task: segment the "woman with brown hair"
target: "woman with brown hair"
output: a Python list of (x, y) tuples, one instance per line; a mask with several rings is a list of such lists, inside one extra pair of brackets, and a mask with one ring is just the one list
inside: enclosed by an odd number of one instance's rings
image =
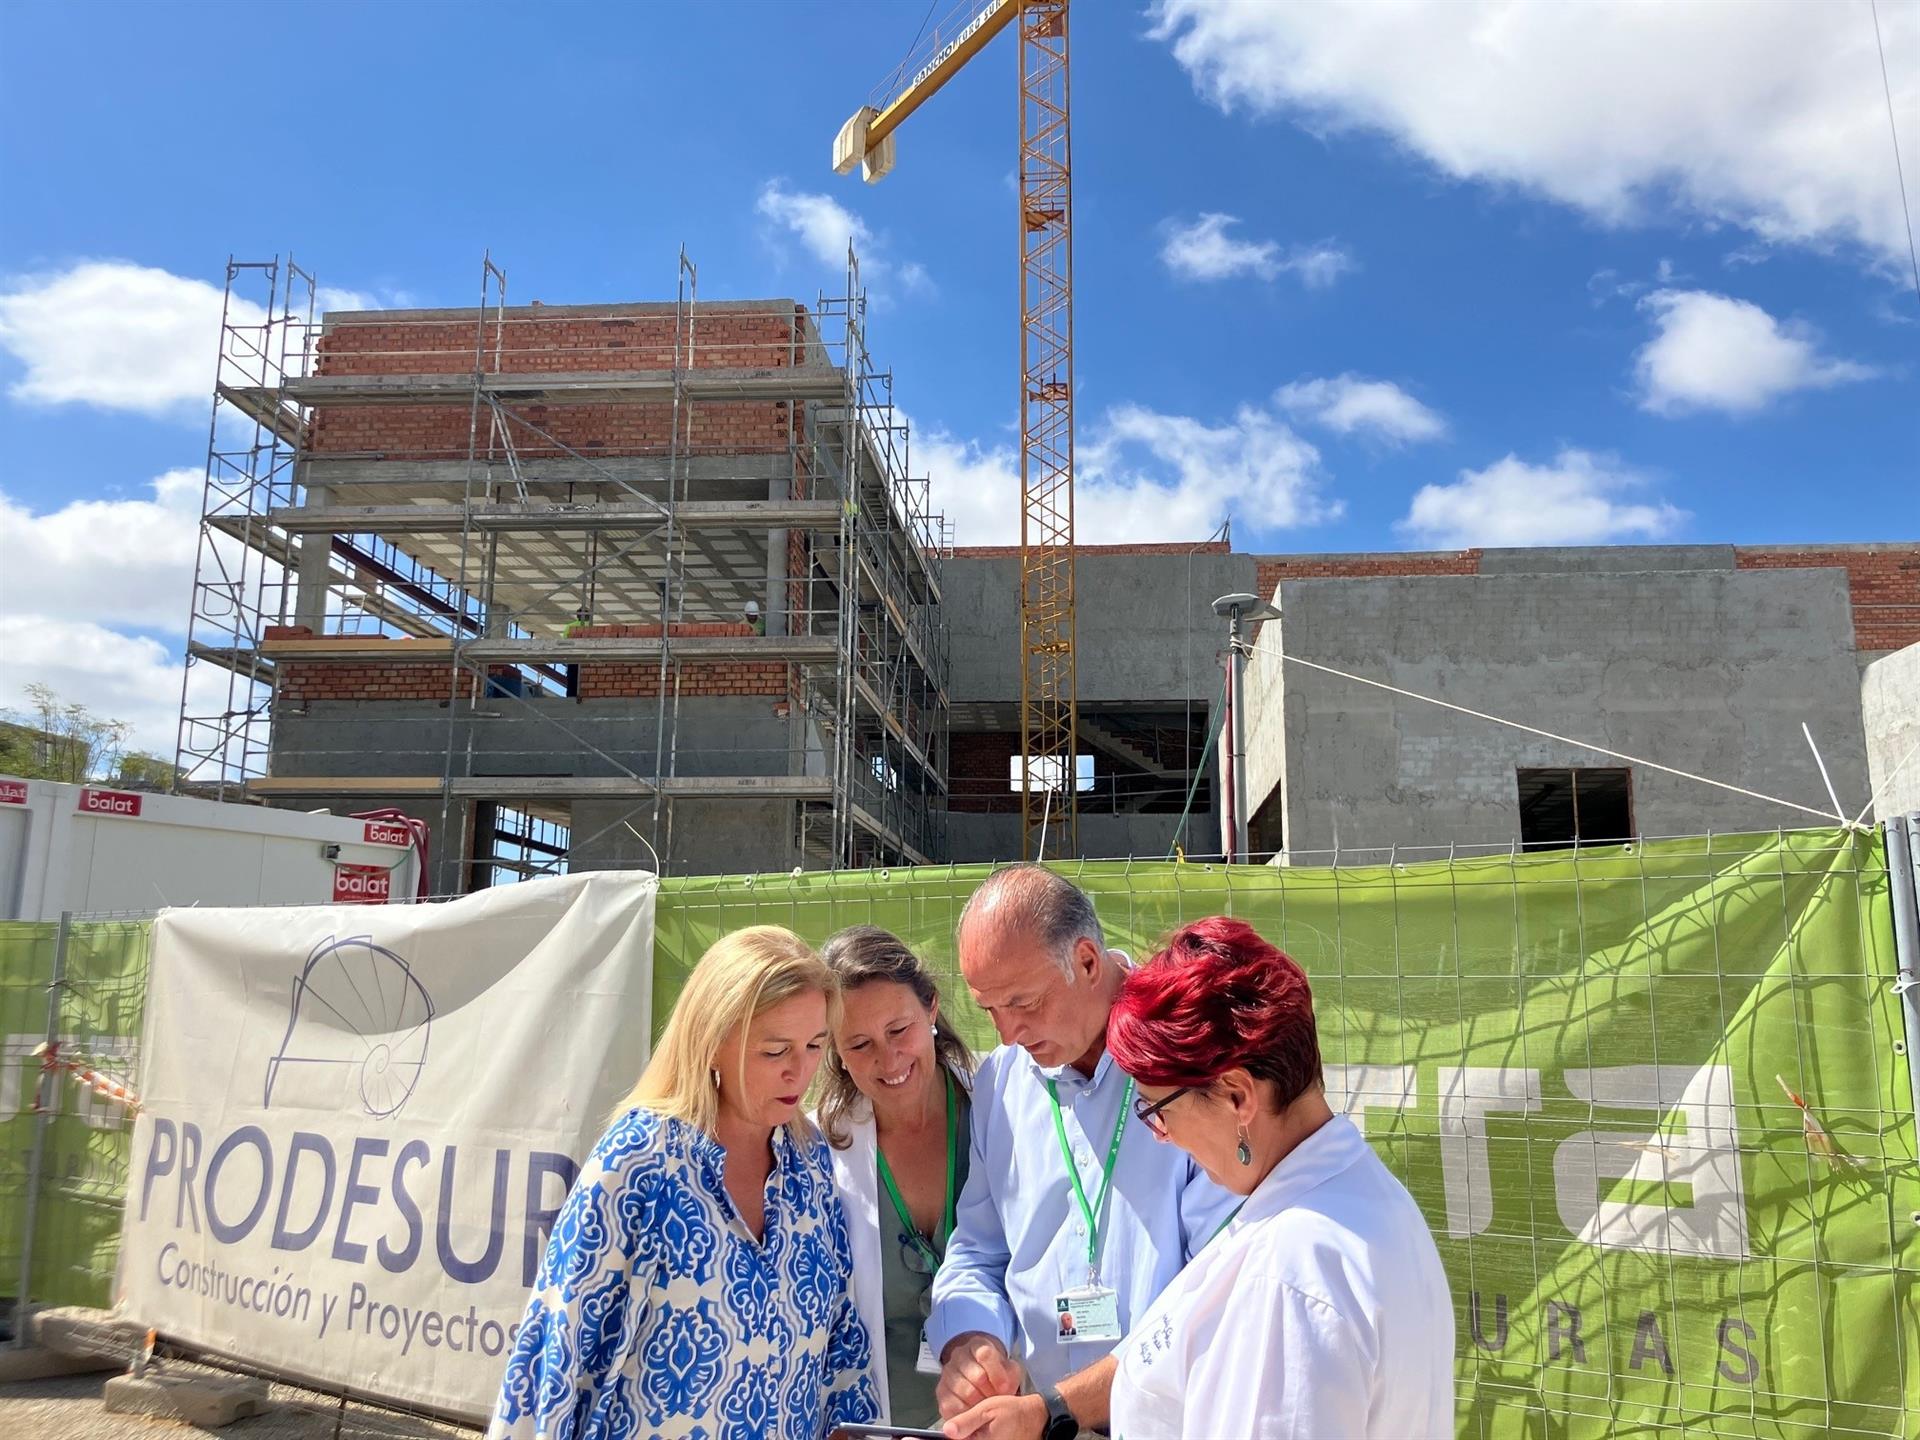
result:
[(930, 1422), (937, 1413), (934, 1391), (940, 1370), (923, 1337), (933, 1276), (942, 1260), (969, 1163), (972, 1055), (959, 1036), (941, 1022), (939, 988), (923, 963), (903, 941), (879, 927), (859, 926), (838, 932), (821, 951), (840, 987), (841, 1005), (816, 1117), (831, 1146), (835, 1178), (847, 1208), (853, 1261), (852, 1299), (874, 1342), (871, 1375), (883, 1415), (904, 1423)]

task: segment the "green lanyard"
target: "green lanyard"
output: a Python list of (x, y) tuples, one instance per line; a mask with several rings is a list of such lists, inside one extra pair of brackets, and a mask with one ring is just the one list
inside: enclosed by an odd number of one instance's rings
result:
[(1113, 1175), (1135, 1087), (1133, 1079), (1128, 1078), (1122, 1094), (1117, 1118), (1103, 1168), (1101, 1186), (1096, 1203), (1089, 1204), (1067, 1135), (1055, 1081), (1049, 1079), (1047, 1083), (1054, 1123), (1061, 1151), (1071, 1178), (1075, 1197), (1087, 1227), (1090, 1282), (1097, 1281), (1101, 1239), (1101, 1223), (1111, 1188)]
[[(946, 1076), (946, 1107), (947, 1163), (945, 1183), (945, 1201), (939, 1244), (944, 1248), (955, 1226), (956, 1216), (956, 1185), (958, 1154), (957, 1102), (953, 1078), (949, 1072)], [(941, 1259), (919, 1231), (899, 1190), (890, 1166), (878, 1143), (876, 1134), (876, 1155), (878, 1172), (898, 1217), (908, 1236), (937, 1272)]]
[(1207, 1244), (1209, 1245), (1221, 1235), (1230, 1225), (1244, 1207), (1244, 1199), (1241, 1204), (1234, 1207), (1233, 1211), (1226, 1216), (1209, 1238)]

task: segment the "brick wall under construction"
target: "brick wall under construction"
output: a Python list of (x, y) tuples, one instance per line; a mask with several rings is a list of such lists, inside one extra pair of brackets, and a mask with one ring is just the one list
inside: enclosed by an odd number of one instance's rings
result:
[[(316, 346), (317, 376), (471, 374), (478, 352), (489, 368), (509, 375), (669, 370), (675, 366), (676, 317), (670, 306), (663, 313), (611, 314), (612, 306), (577, 314), (574, 307), (555, 307), (549, 316), (516, 309), (498, 328), (489, 321), (478, 334), (472, 316), (450, 321), (387, 311), (380, 320), (334, 319)], [(413, 459), (463, 459), (468, 455), (470, 415), (466, 406), (397, 404), (315, 409), (309, 450), (318, 455), (379, 455)], [(694, 312), (690, 368), (780, 369), (826, 362), (809, 338), (805, 310), (742, 312), (703, 306)], [(665, 454), (669, 446), (673, 407), (657, 403), (516, 406), (515, 413), (567, 446), (586, 454)], [(724, 455), (786, 451), (802, 420), (791, 401), (733, 401), (697, 406), (682, 416), (682, 442), (694, 453)], [(525, 458), (564, 453), (534, 434), (516, 430), (515, 449)], [(487, 442), (483, 417), (480, 444)]]

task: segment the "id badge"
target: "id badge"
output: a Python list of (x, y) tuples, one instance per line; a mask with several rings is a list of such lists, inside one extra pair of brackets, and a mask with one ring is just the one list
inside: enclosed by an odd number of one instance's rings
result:
[(1117, 1291), (1094, 1282), (1084, 1287), (1064, 1292), (1056, 1297), (1057, 1341), (1062, 1344), (1089, 1342), (1114, 1342), (1123, 1338), (1119, 1321)]
[(921, 1331), (915, 1366), (916, 1374), (935, 1376), (941, 1374), (942, 1367), (933, 1352), (924, 1326)]

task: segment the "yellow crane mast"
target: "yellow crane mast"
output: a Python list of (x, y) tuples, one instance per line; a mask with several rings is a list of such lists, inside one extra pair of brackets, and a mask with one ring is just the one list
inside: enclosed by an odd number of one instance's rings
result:
[(878, 106), (864, 106), (843, 126), (834, 143), (834, 169), (844, 175), (858, 165), (868, 183), (877, 182), (894, 168), (894, 131), (1001, 31), (1017, 20), (1020, 112), (1019, 149), (1021, 500), (1020, 572), (1023, 856), (1042, 859), (1051, 832), (1055, 855), (1079, 854), (1076, 788), (1077, 683), (1075, 655), (1073, 350), (1068, 0), (989, 0), (942, 39), (936, 29), (930, 59)]

